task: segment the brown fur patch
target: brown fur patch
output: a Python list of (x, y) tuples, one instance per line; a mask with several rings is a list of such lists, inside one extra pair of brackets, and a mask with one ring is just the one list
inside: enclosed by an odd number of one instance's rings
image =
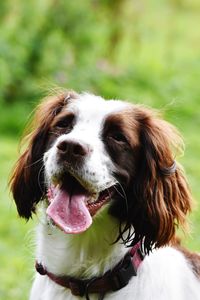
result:
[[(160, 247), (169, 243), (174, 236), (178, 224), (184, 228), (187, 223), (186, 218), (187, 213), (191, 210), (191, 205), (192, 201), (190, 191), (185, 177), (180, 166), (167, 176), (161, 171), (164, 169), (168, 170), (174, 163), (174, 155), (180, 147), (181, 141), (179, 134), (173, 126), (159, 117), (156, 112), (138, 105), (130, 106), (129, 110), (108, 117), (105, 124), (104, 139), (106, 142), (107, 149), (111, 157), (116, 164), (116, 176), (126, 192), (127, 200), (127, 204), (126, 211), (123, 201), (116, 201), (110, 212), (122, 222), (127, 222), (127, 226), (121, 229), (121, 236), (125, 231), (133, 226), (135, 232), (135, 236), (132, 241), (132, 245), (139, 240), (144, 239), (144, 247), (148, 252), (153, 246)], [(130, 237), (124, 242), (130, 242)], [(116, 133), (120, 133), (119, 137)]]

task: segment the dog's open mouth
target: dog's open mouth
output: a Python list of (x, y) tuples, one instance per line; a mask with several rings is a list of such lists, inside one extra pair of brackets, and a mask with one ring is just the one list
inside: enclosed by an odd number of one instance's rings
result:
[(62, 177), (56, 184), (52, 184), (48, 190), (47, 196), (50, 204), (47, 209), (47, 214), (58, 227), (66, 233), (80, 233), (84, 231), (89, 228), (92, 223), (92, 218), (103, 205), (107, 203), (113, 194), (114, 190), (114, 185), (98, 193), (94, 193), (90, 192), (74, 177), (68, 173), (65, 173)]

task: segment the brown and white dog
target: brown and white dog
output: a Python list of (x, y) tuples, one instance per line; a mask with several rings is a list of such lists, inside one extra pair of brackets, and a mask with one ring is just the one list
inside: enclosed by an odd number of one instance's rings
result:
[(26, 137), (27, 147), (17, 162), (11, 180), (11, 188), (20, 216), (29, 219), (39, 206), (42, 212), (41, 221), (38, 227), (37, 236), (36, 268), (38, 272), (33, 285), (30, 300), (74, 300), (83, 297), (87, 299), (166, 300), (200, 300), (200, 257), (196, 254), (190, 253), (174, 243), (175, 237), (175, 230), (178, 225), (185, 227), (187, 213), (191, 210), (191, 196), (182, 170), (175, 162), (175, 154), (181, 143), (181, 139), (174, 127), (160, 118), (153, 110), (137, 105), (115, 100), (106, 101), (100, 97), (85, 93), (64, 92), (59, 95), (46, 99), (38, 108), (30, 132)]

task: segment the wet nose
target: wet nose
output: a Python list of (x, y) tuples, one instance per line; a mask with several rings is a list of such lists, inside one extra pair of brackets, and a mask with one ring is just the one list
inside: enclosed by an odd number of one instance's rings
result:
[(58, 153), (62, 159), (68, 162), (72, 162), (84, 159), (89, 153), (90, 151), (90, 149), (88, 145), (81, 142), (73, 141), (60, 141), (62, 142), (58, 143), (57, 148)]

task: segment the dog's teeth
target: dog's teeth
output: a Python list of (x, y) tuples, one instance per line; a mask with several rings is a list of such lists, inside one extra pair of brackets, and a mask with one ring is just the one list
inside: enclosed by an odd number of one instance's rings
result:
[(90, 204), (94, 201), (91, 200), (93, 199), (91, 198), (86, 200), (86, 204)]
[(93, 194), (86, 200), (86, 204), (89, 204), (87, 205), (94, 203), (98, 197), (97, 194)]

